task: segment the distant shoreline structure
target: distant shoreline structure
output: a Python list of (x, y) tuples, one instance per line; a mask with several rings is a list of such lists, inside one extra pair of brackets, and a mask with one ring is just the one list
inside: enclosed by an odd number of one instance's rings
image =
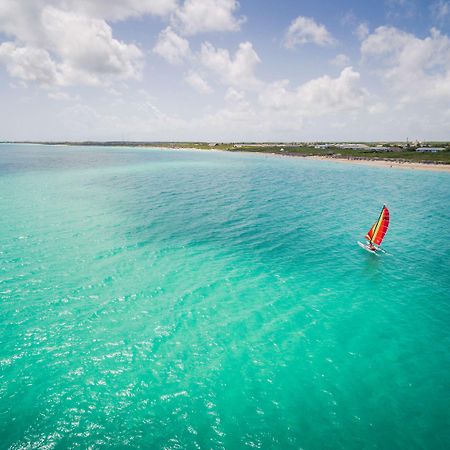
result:
[(445, 171), (450, 171), (450, 141), (410, 142), (391, 141), (369, 142), (265, 142), (259, 143), (255, 142), (221, 143), (212, 142), (144, 141), (4, 141), (0, 144), (32, 144), (62, 146), (93, 146), (147, 148), (153, 147), (180, 150), (220, 151), (254, 153), (287, 157), (304, 157), (310, 159), (369, 165), (383, 167)]

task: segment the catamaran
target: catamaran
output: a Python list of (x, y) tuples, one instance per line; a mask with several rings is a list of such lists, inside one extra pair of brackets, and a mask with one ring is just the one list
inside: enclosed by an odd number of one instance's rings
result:
[(378, 219), (370, 229), (365, 237), (366, 241), (364, 244), (358, 241), (359, 245), (370, 253), (377, 254), (380, 252), (385, 253), (385, 252), (380, 246), (384, 238), (388, 228), (389, 224), (390, 216), (388, 208), (384, 205), (381, 211), (380, 215)]

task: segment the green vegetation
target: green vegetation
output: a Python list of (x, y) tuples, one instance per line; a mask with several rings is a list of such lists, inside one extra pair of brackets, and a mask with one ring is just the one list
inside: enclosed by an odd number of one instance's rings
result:
[(402, 151), (382, 152), (352, 149), (332, 148), (317, 149), (313, 147), (303, 146), (297, 147), (242, 147), (229, 150), (236, 151), (245, 151), (271, 153), (292, 155), (313, 156), (323, 156), (340, 158), (357, 159), (361, 158), (364, 159), (409, 161), (414, 162), (422, 162), (450, 164), (450, 149), (441, 152), (433, 153), (424, 153), (413, 151)]
[[(259, 145), (247, 145), (243, 144), (236, 147), (232, 144), (217, 144), (212, 147), (208, 144), (194, 143), (184, 145), (187, 147), (193, 148), (223, 150), (237, 152), (253, 152), (297, 156), (320, 156), (340, 158), (357, 159), (389, 160), (432, 163), (450, 164), (450, 145), (446, 143), (439, 143), (438, 146), (446, 148), (444, 151), (433, 153), (424, 153), (413, 150), (385, 151), (376, 151), (357, 149), (347, 149), (334, 147), (324, 148), (316, 148), (312, 146), (272, 145), (263, 144)], [(435, 142), (433, 146), (437, 146)]]

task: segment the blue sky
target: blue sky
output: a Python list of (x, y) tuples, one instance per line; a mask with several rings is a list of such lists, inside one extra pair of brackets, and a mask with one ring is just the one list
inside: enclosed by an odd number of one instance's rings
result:
[(14, 0), (0, 0), (0, 140), (116, 140), (298, 141), (311, 140), (450, 140), (450, 0), (322, 1), (226, 0)]

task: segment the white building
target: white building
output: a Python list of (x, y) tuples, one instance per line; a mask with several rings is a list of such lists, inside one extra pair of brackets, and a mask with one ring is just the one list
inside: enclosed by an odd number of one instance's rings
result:
[(376, 145), (373, 149), (374, 151), (379, 152), (389, 152), (400, 151), (401, 149), (397, 147), (378, 146), (377, 146)]
[(337, 147), (344, 149), (364, 150), (369, 150), (372, 148), (365, 144), (356, 143), (352, 144), (348, 143), (343, 143), (345, 144), (336, 144), (336, 148)]

